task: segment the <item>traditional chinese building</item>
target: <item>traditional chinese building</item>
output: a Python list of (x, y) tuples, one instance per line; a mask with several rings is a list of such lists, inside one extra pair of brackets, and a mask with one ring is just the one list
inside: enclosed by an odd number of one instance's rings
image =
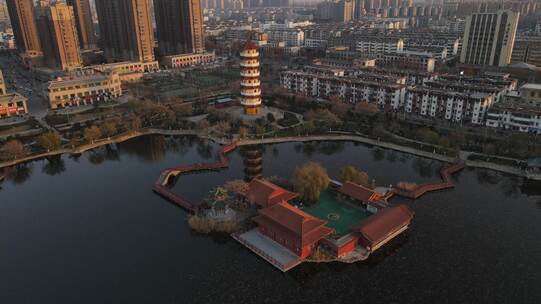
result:
[(259, 113), (262, 101), (261, 96), (259, 61), (259, 53), (255, 42), (248, 40), (244, 48), (240, 53), (241, 59), (240, 65), (241, 69), (240, 74), (242, 78), (241, 81), (241, 104), (244, 106), (245, 114), (250, 115), (256, 115)]
[(255, 204), (261, 207), (265, 208), (284, 201), (288, 201), (294, 199), (300, 195), (297, 193), (291, 192), (265, 180), (255, 178), (251, 181), (249, 185), (248, 190), (246, 194), (246, 198), (250, 203)]
[(327, 222), (316, 218), (306, 213), (284, 201), (282, 201), (269, 207), (258, 210), (260, 214), (253, 219), (258, 225), (258, 230), (264, 235), (290, 250), (302, 259), (308, 257), (321, 239), (333, 233), (333, 229), (329, 228), (325, 226)]
[(358, 243), (367, 249), (373, 252), (388, 242), (408, 228), (413, 218), (414, 212), (406, 205), (402, 204), (396, 206), (385, 208), (362, 222), (361, 223), (356, 230), (360, 235), (358, 241)]
[(345, 182), (338, 191), (342, 194), (347, 196), (352, 199), (360, 202), (366, 204), (379, 201), (383, 197), (379, 193), (366, 187), (350, 182)]

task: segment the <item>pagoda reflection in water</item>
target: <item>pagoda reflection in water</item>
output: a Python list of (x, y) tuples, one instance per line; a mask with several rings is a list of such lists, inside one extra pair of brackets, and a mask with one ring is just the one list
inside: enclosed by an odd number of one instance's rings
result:
[(245, 181), (250, 181), (255, 178), (261, 178), (263, 175), (263, 150), (261, 146), (257, 145), (250, 145), (246, 146), (242, 146), (240, 149), (240, 153), (243, 159), (245, 177)]

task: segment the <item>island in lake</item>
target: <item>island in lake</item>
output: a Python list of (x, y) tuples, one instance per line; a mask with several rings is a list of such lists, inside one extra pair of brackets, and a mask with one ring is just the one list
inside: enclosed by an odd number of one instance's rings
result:
[[(415, 214), (407, 204), (392, 204), (388, 201), (395, 195), (415, 199), (426, 193), (455, 187), (450, 175), (465, 168), (464, 161), (442, 167), (440, 174), (443, 181), (418, 185), (414, 183), (402, 182), (395, 187), (376, 187), (365, 172), (359, 171), (353, 166), (342, 167), (339, 180), (330, 179), (322, 165), (311, 162), (294, 170), (293, 182), (283, 181), (284, 187), (262, 177), (261, 168), (262, 157), (256, 148), (238, 142), (223, 146), (218, 153), (219, 159), (213, 162), (181, 165), (164, 170), (154, 184), (153, 190), (172, 202), (193, 213), (188, 221), (193, 229), (202, 233), (217, 232), (230, 233), (233, 238), (283, 272), (287, 271), (304, 262), (339, 262), (350, 263), (366, 260), (369, 255), (408, 229)], [(246, 181), (229, 181), (222, 187), (217, 188), (201, 203), (195, 203), (173, 190), (171, 186), (179, 175), (226, 168), (230, 165), (226, 154), (236, 149), (244, 146)]]

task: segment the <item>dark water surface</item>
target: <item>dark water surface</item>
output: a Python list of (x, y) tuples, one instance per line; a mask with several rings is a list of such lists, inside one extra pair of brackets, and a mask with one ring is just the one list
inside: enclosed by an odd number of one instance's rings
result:
[[(207, 161), (215, 157), (219, 146), (192, 138), (146, 137), (86, 153), (78, 158), (64, 157), (51, 161), (43, 160), (30, 163), (9, 174), (0, 191), (0, 303), (370, 303), (541, 303), (541, 185), (489, 171), (467, 169), (456, 176), (457, 189), (430, 194), (410, 204), (416, 213), (412, 229), (363, 263), (353, 264), (304, 264), (284, 275), (228, 237), (195, 235), (187, 226), (185, 212), (151, 192), (151, 185), (164, 168), (178, 164)], [(288, 143), (263, 147), (263, 175), (289, 177), (295, 166), (310, 160), (321, 162), (333, 176), (341, 166), (353, 164), (368, 172), (380, 185), (406, 180), (419, 182), (438, 179), (441, 163), (396, 152), (386, 151), (352, 143)], [(244, 165), (239, 150), (231, 154), (231, 167), (225, 171), (179, 177), (175, 189), (199, 200), (213, 187), (231, 179), (244, 177)]]

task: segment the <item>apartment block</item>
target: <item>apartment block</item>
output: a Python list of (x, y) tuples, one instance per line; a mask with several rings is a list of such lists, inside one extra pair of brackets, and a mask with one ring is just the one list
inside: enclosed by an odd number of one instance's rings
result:
[(84, 69), (82, 73), (78, 73), (51, 81), (48, 87), (48, 96), (50, 108), (53, 109), (68, 107), (72, 107), (97, 103), (107, 102), (122, 95), (122, 91), (120, 78), (118, 74), (110, 70), (102, 72), (92, 69)]

